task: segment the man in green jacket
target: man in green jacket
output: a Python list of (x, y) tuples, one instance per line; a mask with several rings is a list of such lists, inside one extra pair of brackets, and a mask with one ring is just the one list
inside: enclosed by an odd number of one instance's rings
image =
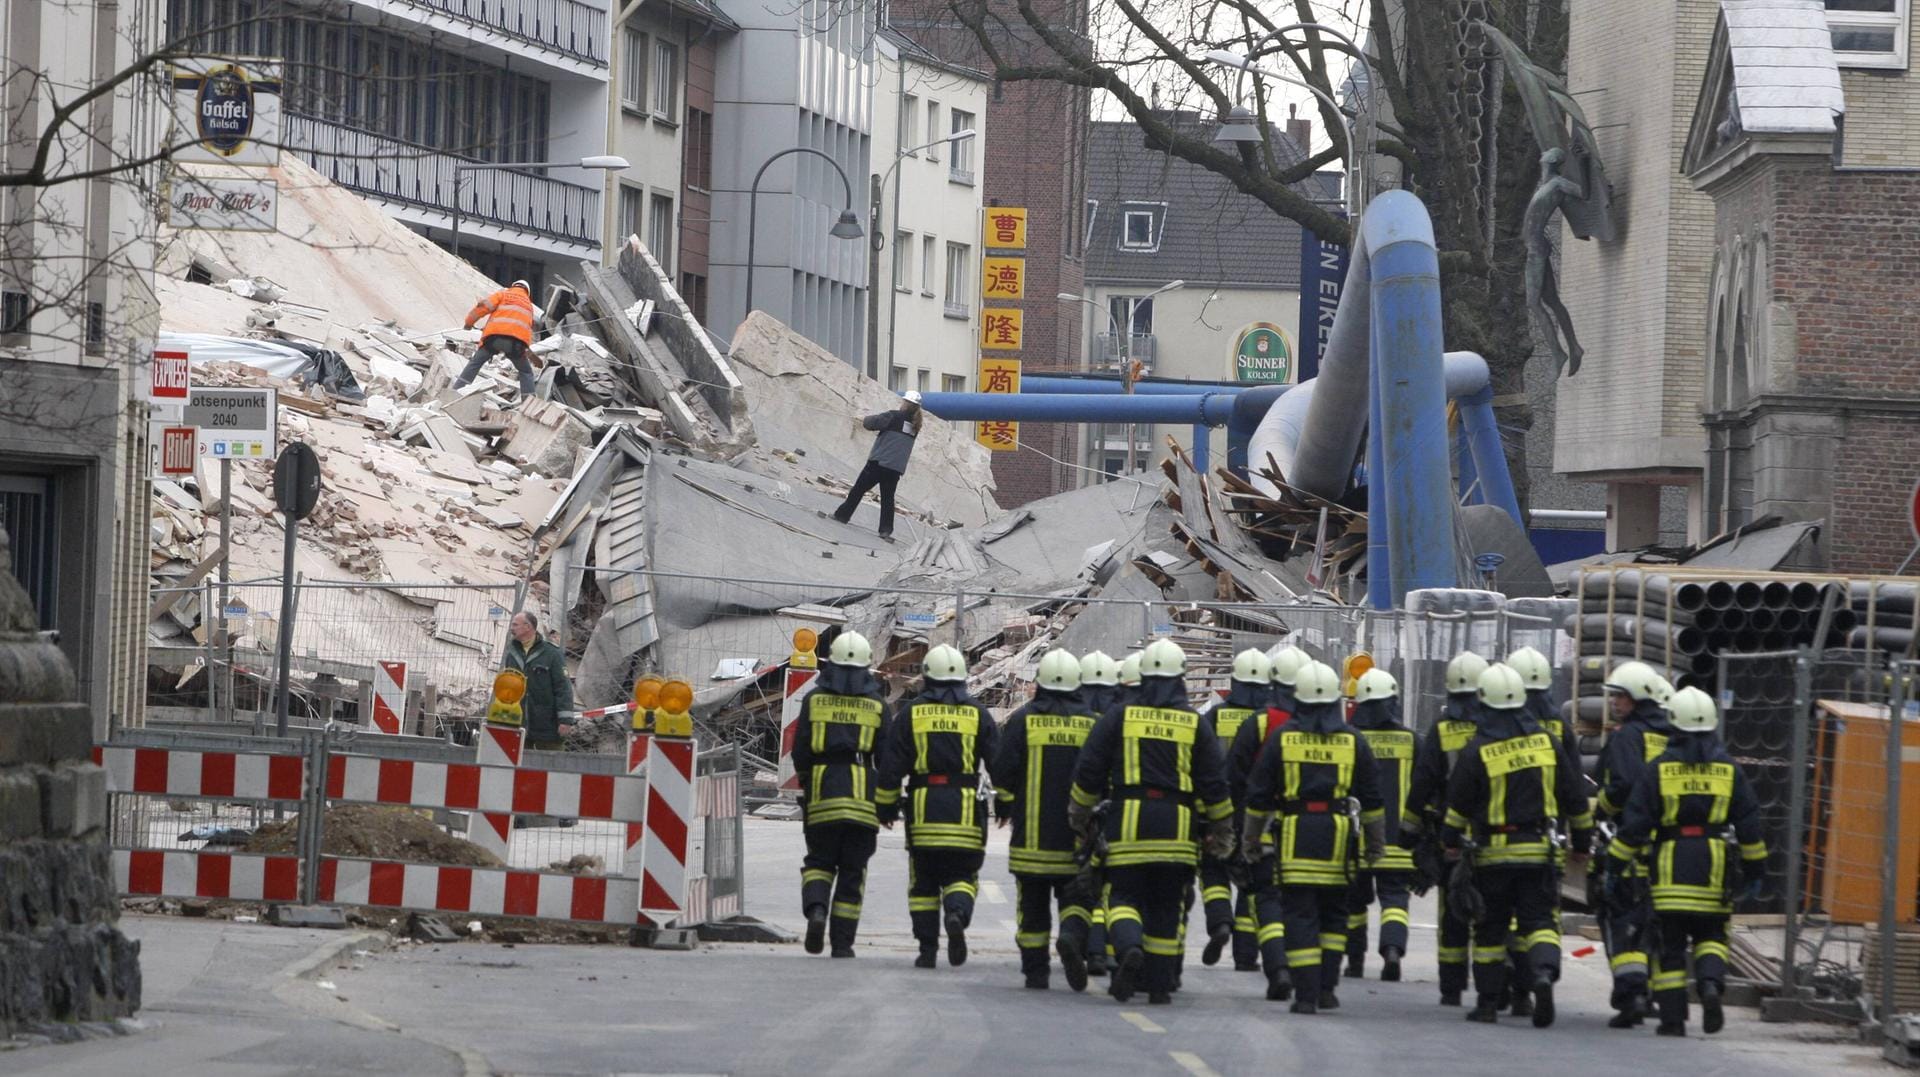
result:
[(563, 738), (573, 730), (562, 715), (573, 710), (572, 689), (566, 673), (564, 654), (557, 646), (540, 635), (534, 615), (526, 611), (515, 613), (510, 622), (510, 637), (504, 659), (505, 668), (521, 671), (526, 679), (526, 689), (522, 704), (526, 747), (538, 750), (561, 750), (564, 746)]

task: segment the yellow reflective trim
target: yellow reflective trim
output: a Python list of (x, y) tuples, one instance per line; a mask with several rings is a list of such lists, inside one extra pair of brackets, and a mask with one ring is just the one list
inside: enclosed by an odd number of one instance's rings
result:
[(1148, 935), (1143, 935), (1143, 947), (1146, 953), (1161, 956), (1179, 956), (1182, 951), (1179, 940), (1160, 938)]
[(1527, 736), (1507, 739), (1482, 745), (1479, 754), (1489, 776), (1505, 775), (1522, 769), (1553, 768), (1557, 759), (1553, 742), (1546, 734), (1534, 734)]
[(1367, 740), (1370, 750), (1376, 759), (1389, 760), (1411, 759), (1415, 749), (1415, 738), (1411, 732), (1396, 730), (1366, 730), (1361, 733)]
[(1251, 708), (1230, 707), (1222, 706), (1214, 709), (1211, 715), (1214, 723), (1217, 738), (1223, 743), (1230, 743), (1237, 733), (1239, 727), (1257, 711)]
[(1100, 797), (1075, 783), (1070, 787), (1070, 798), (1076, 803), (1085, 807), (1094, 807), (1099, 803)]
[[(882, 721), (883, 703), (867, 697), (842, 696), (814, 693), (809, 696), (810, 704), (810, 718), (814, 723), (855, 725), (867, 730), (879, 730)], [(823, 750), (817, 743), (816, 750)]]
[(802, 868), (803, 884), (809, 882), (826, 882), (831, 883), (835, 877), (835, 871), (823, 869)]
[(1643, 739), (1644, 762), (1650, 763), (1663, 754), (1670, 739), (1666, 734), (1651, 732), (1644, 732)]
[(1284, 925), (1278, 922), (1258, 925), (1256, 940), (1260, 944), (1284, 938)]
[(1122, 733), (1129, 741), (1148, 739), (1170, 741), (1177, 744), (1192, 745), (1197, 737), (1198, 716), (1192, 712), (1161, 708), (1130, 706), (1124, 711)]
[(1286, 957), (1289, 968), (1299, 968), (1320, 965), (1322, 960), (1321, 947), (1316, 946), (1306, 949), (1286, 949)]
[(1465, 748), (1477, 731), (1474, 723), (1455, 720), (1443, 720), (1438, 725), (1441, 747), (1443, 751), (1450, 754), (1455, 753)]

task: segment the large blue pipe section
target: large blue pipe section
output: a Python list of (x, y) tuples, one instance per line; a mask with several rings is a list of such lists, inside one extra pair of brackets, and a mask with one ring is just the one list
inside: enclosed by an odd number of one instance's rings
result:
[(944, 419), (967, 421), (996, 420), (1041, 422), (1116, 423), (1223, 426), (1230, 424), (1238, 393), (1207, 392), (1170, 395), (1047, 394), (1035, 393), (1007, 394), (930, 392), (922, 395), (922, 406), (929, 412)]

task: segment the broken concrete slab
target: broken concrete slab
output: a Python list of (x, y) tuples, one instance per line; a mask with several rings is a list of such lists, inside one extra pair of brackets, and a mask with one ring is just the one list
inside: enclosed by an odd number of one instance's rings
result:
[(576, 451), (592, 447), (593, 431), (567, 407), (550, 401), (531, 400), (525, 402), (511, 413), (503, 454), (524, 463), (528, 469), (547, 476), (568, 476), (572, 474)]

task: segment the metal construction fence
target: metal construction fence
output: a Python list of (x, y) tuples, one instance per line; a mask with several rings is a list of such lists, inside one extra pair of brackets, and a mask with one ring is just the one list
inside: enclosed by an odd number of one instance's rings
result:
[(1877, 650), (1802, 650), (1720, 655), (1718, 695), (1723, 714), (1723, 739), (1752, 784), (1760, 805), (1769, 855), (1767, 877), (1758, 900), (1740, 905), (1738, 912), (1782, 915), (1777, 947), (1748, 973), (1788, 1001), (1821, 1003), (1829, 1014), (1878, 1022), (1893, 1014), (1920, 1010), (1920, 975), (1916, 975), (1916, 902), (1920, 900), (1920, 702), (1912, 680), (1920, 665)]
[(94, 752), (108, 780), (112, 843), (117, 882), (123, 896), (355, 906), (622, 925), (689, 925), (739, 914), (743, 895), (740, 749), (731, 746), (699, 753), (694, 741), (635, 733), (622, 755), (521, 751), (521, 731), (489, 725), (474, 748), (427, 738), (375, 735), (328, 725), (283, 738), (173, 730), (124, 730)]

